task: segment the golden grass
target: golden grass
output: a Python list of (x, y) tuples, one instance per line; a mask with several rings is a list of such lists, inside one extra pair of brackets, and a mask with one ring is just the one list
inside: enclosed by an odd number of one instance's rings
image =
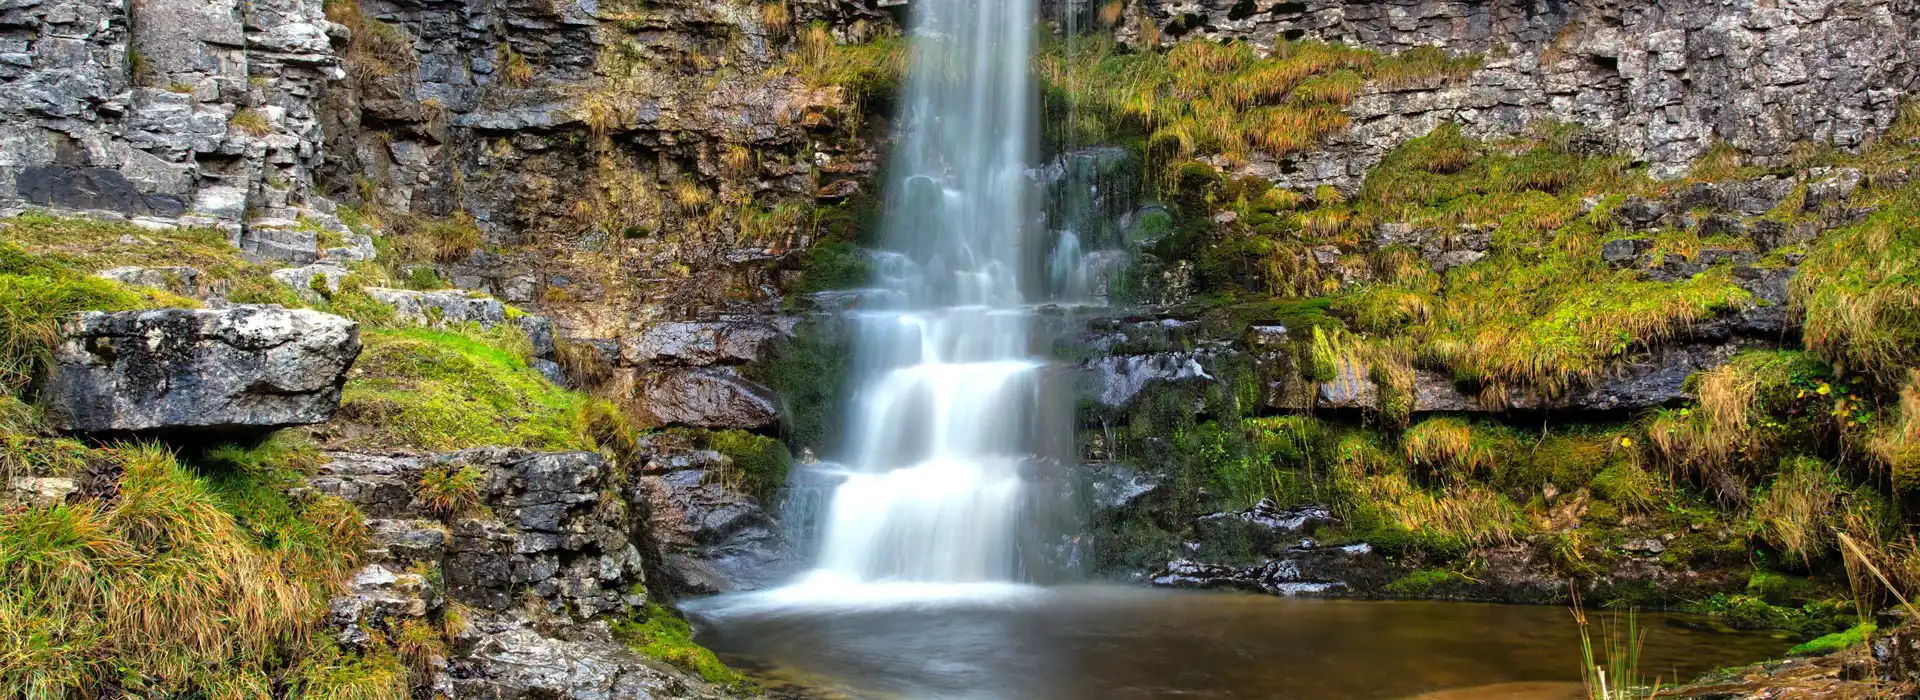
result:
[(1897, 406), (1886, 423), (1870, 439), (1869, 448), (1873, 455), (1888, 471), (1896, 487), (1910, 490), (1920, 486), (1920, 369), (1908, 369), (1908, 381), (1900, 390)]
[(1450, 480), (1461, 481), (1473, 475), (1493, 471), (1497, 465), (1496, 457), (1487, 445), (1476, 442), (1472, 425), (1458, 418), (1443, 417), (1430, 419), (1414, 425), (1403, 435), (1403, 449), (1409, 463), (1442, 471)]
[(223, 671), (232, 667), (271, 668), (310, 643), (330, 595), (353, 567), (359, 544), (358, 518), (349, 507), (327, 498), (288, 507), (276, 505), (283, 496), (254, 497), (265, 486), (238, 475), (232, 485), (216, 486), (182, 466), (165, 449), (149, 444), (99, 450), (99, 456), (121, 466), (118, 498), (106, 503), (86, 502), (0, 514), (0, 578), (9, 582), (0, 602), (0, 691), (9, 696), (33, 693), (59, 695), (110, 685), (161, 695), (215, 693), (259, 685), (260, 678)]
[(1839, 495), (1837, 477), (1828, 465), (1816, 459), (1800, 456), (1786, 462), (1772, 482), (1754, 501), (1752, 519), (1759, 526), (1761, 537), (1787, 555), (1808, 564), (1826, 552), (1832, 541), (1832, 528), (1828, 520), (1832, 507)]

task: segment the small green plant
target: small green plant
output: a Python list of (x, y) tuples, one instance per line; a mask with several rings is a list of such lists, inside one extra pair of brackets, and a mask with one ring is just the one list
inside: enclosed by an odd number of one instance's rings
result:
[(481, 504), (480, 483), (484, 475), (471, 465), (453, 464), (436, 464), (427, 468), (420, 478), (417, 487), (417, 498), (429, 512), (443, 518), (457, 517), (477, 510)]
[(237, 111), (230, 119), (230, 125), (256, 137), (262, 137), (272, 133), (273, 127), (265, 113), (259, 109), (249, 107)]
[(1590, 700), (1635, 700), (1657, 696), (1660, 684), (1658, 677), (1649, 681), (1640, 675), (1640, 655), (1645, 636), (1637, 625), (1637, 614), (1631, 610), (1624, 613), (1624, 626), (1618, 614), (1613, 616), (1603, 625), (1602, 636), (1597, 649), (1588, 618), (1580, 603), (1577, 588), (1573, 592), (1572, 610), (1581, 640), (1583, 665), (1581, 674)]

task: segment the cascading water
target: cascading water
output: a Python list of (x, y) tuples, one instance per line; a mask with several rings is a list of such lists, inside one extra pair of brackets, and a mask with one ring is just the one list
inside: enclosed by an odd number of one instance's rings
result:
[(837, 597), (852, 584), (987, 584), (1033, 580), (1037, 550), (1045, 547), (1035, 506), (1046, 498), (1036, 483), (1053, 453), (1068, 443), (1065, 405), (1048, 399), (1043, 367), (1030, 334), (1035, 319), (1022, 291), (1038, 268), (1026, 253), (1045, 249), (1028, 245), (1031, 182), (1027, 172), (1035, 121), (1030, 61), (1034, 20), (1032, 0), (934, 0), (914, 3), (913, 59), (901, 103), (902, 136), (893, 157), (883, 252), (874, 253), (876, 288), (852, 314), (857, 352), (850, 430), (839, 476), (818, 517), (819, 552), (816, 568), (790, 588)]

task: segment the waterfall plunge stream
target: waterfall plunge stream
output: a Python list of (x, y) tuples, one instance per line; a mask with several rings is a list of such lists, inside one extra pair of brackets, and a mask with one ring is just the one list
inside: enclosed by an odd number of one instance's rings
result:
[(909, 597), (975, 597), (982, 592), (1019, 593), (1045, 574), (1036, 571), (1047, 541), (1046, 489), (1035, 485), (1070, 443), (1070, 405), (1048, 398), (1044, 362), (1031, 335), (1036, 320), (1021, 288), (1047, 269), (1044, 246), (1028, 245), (1031, 182), (1027, 170), (1036, 125), (1030, 64), (1035, 16), (1031, 0), (935, 0), (914, 3), (913, 59), (900, 105), (902, 134), (893, 156), (884, 231), (886, 251), (875, 253), (876, 284), (852, 313), (857, 351), (850, 430), (841, 463), (826, 469), (835, 484), (818, 515), (819, 548), (816, 568), (788, 586), (719, 607), (806, 601), (874, 602)]

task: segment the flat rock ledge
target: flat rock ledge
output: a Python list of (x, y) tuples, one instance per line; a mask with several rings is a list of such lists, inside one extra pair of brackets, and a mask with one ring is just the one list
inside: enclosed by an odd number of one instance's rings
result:
[(221, 310), (177, 309), (119, 312), (85, 312), (63, 322), (44, 394), (51, 423), (58, 429), (77, 432), (195, 431), (251, 432), (327, 422), (337, 409), (347, 372), (361, 349), (358, 324), (342, 317), (308, 310), (290, 310), (275, 306), (240, 306)]

